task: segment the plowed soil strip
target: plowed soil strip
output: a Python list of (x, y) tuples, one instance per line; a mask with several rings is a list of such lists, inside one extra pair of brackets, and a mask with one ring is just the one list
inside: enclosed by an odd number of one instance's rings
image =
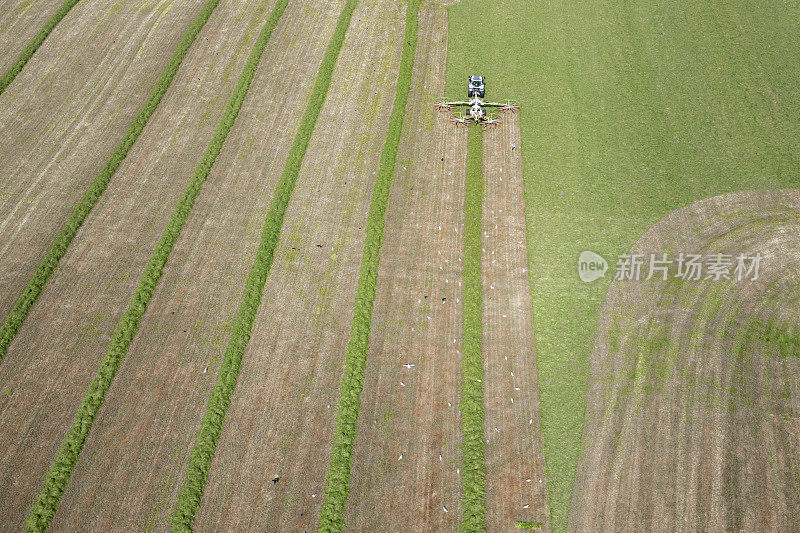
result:
[(34, 37), (9, 68), (4, 73), (0, 80), (0, 96), (4, 91), (10, 85), (55, 27), (78, 2), (80, 0), (66, 0), (56, 11)]
[(0, 3), (0, 72), (4, 72), (9, 69), (25, 48), (54, 14), (64, 2), (64, 0), (5, 0)]
[(444, 94), (444, 66), (446, 50), (447, 20), (445, 8), (426, 2), (419, 15), (419, 40), (399, 153), (386, 216), (367, 360), (355, 444), (345, 519), (348, 528), (357, 531), (398, 531), (403, 530), (456, 531), (461, 515), (461, 446), (460, 391), (461, 329), (464, 207), (464, 187), (467, 147), (467, 130), (450, 126), (448, 115), (434, 110), (434, 97)]
[(405, 6), (392, 0), (360, 0), (337, 62), (333, 80), (347, 80), (348, 91), (330, 89), (316, 126), (287, 211), (275, 255), (242, 364), (241, 376), (233, 395), (194, 526), (197, 531), (248, 530), (313, 531), (317, 526), (336, 419), (336, 408), (344, 363), (344, 354), (351, 325), (369, 207), (394, 98), (403, 37)]
[(199, 434), (191, 455), (186, 480), (173, 516), (173, 530), (191, 530), (195, 515), (199, 507), (210, 467), (241, 368), (242, 359), (249, 340), (260, 303), (264, 286), (272, 264), (285, 213), (300, 171), (301, 165), (330, 85), (334, 69), (357, 2), (349, 1), (344, 6), (332, 38), (321, 65), (311, 98), (273, 199), (263, 227), (262, 238), (252, 269), (248, 277), (244, 296), (215, 386), (212, 392)]
[(326, 483), (324, 500), (320, 521), (320, 530), (342, 530), (344, 526), (344, 508), (349, 488), (350, 473), (359, 407), (359, 398), (363, 387), (364, 373), (369, 347), (369, 339), (386, 211), (396, 164), (398, 149), (409, 92), (417, 44), (418, 16), (420, 0), (409, 0), (406, 13), (405, 36), (399, 69), (395, 100), (390, 117), (388, 131), (381, 157), (367, 221), (366, 235), (356, 297), (356, 303), (349, 341), (345, 354), (345, 373), (340, 389), (340, 399), (337, 416), (337, 425)]
[[(167, 530), (186, 472), (187, 464), (241, 299), (248, 271), (253, 262), (261, 234), (260, 227), (301, 120), (319, 66), (337, 22), (326, 10), (316, 9), (309, 13), (313, 0), (291, 0), (273, 34), (241, 110), (166, 267), (135, 338), (96, 419), (53, 522), (53, 529), (101, 531), (146, 529)], [(224, 50), (237, 48), (246, 34), (236, 27), (243, 10), (261, 25), (270, 6), (266, 4), (231, 2), (242, 7), (231, 9), (222, 26), (233, 43), (218, 45)], [(254, 39), (258, 26), (249, 36)]]
[[(101, 363), (99, 371), (89, 386), (84, 399), (75, 417), (72, 427), (64, 441), (26, 524), (26, 530), (44, 530), (48, 528), (64, 490), (96, 416), (105, 398), (122, 360), (136, 333), (145, 310), (160, 279), (164, 267), (207, 177), (238, 114), (266, 45), (289, 0), (279, 0), (263, 28), (255, 44), (213, 137), (168, 223), (140, 281), (135, 294), (112, 339), (110, 349)], [(217, 6), (209, 4), (208, 8), (212, 10)]]
[(527, 269), (527, 254), (519, 115), (501, 115), (502, 122), (499, 127), (485, 131), (483, 140), (485, 196), (483, 204), (483, 335), (485, 434), (487, 531), (510, 531), (516, 522), (539, 524), (549, 530), (541, 436), (540, 415), (531, 301)]
[(151, 92), (144, 106), (130, 125), (125, 135), (107, 162), (73, 210), (66, 224), (58, 235), (6, 319), (0, 329), (0, 362), (7, 352), (8, 347), (20, 328), (47, 281), (64, 255), (79, 229), (106, 189), (112, 177), (142, 132), (167, 91), (190, 47), (218, 4), (220, 0), (209, 0), (200, 11), (183, 37), (156, 85)]

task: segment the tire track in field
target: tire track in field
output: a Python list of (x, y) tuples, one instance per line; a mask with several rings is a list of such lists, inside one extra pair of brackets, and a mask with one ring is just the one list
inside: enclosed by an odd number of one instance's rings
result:
[[(31, 195), (48, 192), (41, 182), (52, 177), (49, 167), (55, 160), (49, 159), (44, 170), (32, 178), (29, 174), (20, 182), (0, 182), (1, 189), (11, 191), (7, 196), (11, 201), (4, 202), (0, 224), (0, 236), (8, 239), (0, 247), (0, 256), (7, 260), (0, 269), (0, 281), (3, 285), (5, 302), (0, 302), (0, 314), (5, 304), (9, 305), (19, 296), (0, 328), (0, 361), (5, 355), (9, 346), (53, 272), (85, 220), (105, 190), (114, 174), (143, 130), (171, 84), (186, 54), (220, 0), (208, 0), (197, 12), (148, 97), (108, 160), (72, 208), (64, 226), (55, 209), (37, 212), (49, 221), (49, 230), (44, 230), (30, 217), (37, 208), (30, 210)], [(170, 11), (167, 0), (151, 9), (143, 11), (145, 20), (165, 20)], [(14, 247), (17, 236), (24, 240), (33, 237), (42, 248), (31, 257), (25, 257), (25, 242), (22, 250)], [(15, 146), (15, 137), (2, 138), (9, 144), (0, 144), (0, 162), (8, 148), (13, 162), (24, 159), (19, 156), (20, 146)], [(57, 109), (64, 110), (70, 95), (55, 92)], [(110, 87), (107, 83), (88, 107), (92, 108), (101, 101), (104, 92)], [(54, 192), (69, 189), (63, 182), (53, 182)], [(22, 114), (13, 119), (30, 120), (29, 109), (23, 107)], [(67, 130), (67, 138), (72, 139), (80, 133), (79, 129)], [(57, 151), (57, 156), (68, 150), (67, 139), (61, 139), (65, 142)], [(19, 104), (20, 98), (9, 95), (8, 103)], [(55, 238), (47, 249), (48, 236), (51, 229)], [(39, 229), (40, 233), (23, 232), (31, 227)], [(26, 170), (25, 164), (20, 163), (15, 170)], [(157, 23), (149, 27), (152, 33), (159, 27)], [(5, 109), (0, 109), (0, 124), (2, 122)], [(73, 203), (69, 201), (64, 207), (66, 212)], [(123, 64), (117, 63), (111, 70), (117, 70)], [(90, 56), (78, 60), (90, 61)], [(96, 72), (105, 73), (101, 67)], [(48, 151), (36, 149), (35, 153)], [(34, 104), (43, 102), (34, 99)]]
[(485, 193), (483, 208), (483, 334), (485, 434), (487, 531), (508, 531), (518, 522), (540, 524), (546, 532), (550, 530), (546, 494), (546, 484), (541, 435), (541, 426), (531, 296), (528, 280), (524, 190), (519, 115), (501, 115), (501, 126), (484, 131), (484, 171)]
[[(173, 252), (133, 342), (98, 415), (54, 521), (54, 528), (101, 530), (148, 528), (166, 530), (186, 472), (189, 450), (194, 442), (242, 294), (248, 269), (253, 262), (264, 217), (299, 124), (319, 65), (337, 21), (309, 0), (292, 0), (271, 38), (244, 105)], [(231, 25), (236, 11), (221, 22), (227, 33), (235, 33)]]
[(272, 265), (242, 362), (242, 370), (233, 395), (194, 526), (195, 530), (217, 530), (230, 528), (309, 531), (317, 526), (334, 428), (344, 349), (351, 323), (368, 208), (391, 107), (403, 33), (404, 6), (388, 0), (361, 0), (355, 9), (333, 76), (332, 84), (309, 143), (285, 217)]
[[(2, 459), (5, 499), (16, 503), (6, 507), (8, 522), (20, 519), (25, 505), (29, 504), (40, 480), (55, 455), (57, 460), (36, 511), (38, 525), (46, 524), (51, 518), (61, 491), (110, 382), (138, 324), (137, 315), (144, 309), (174, 240), (215, 156), (211, 147), (204, 155), (202, 151), (212, 138), (220, 144), (226, 133), (221, 125), (214, 129), (220, 117), (233, 120), (236, 112), (215, 101), (218, 92), (230, 95), (236, 81), (225, 76), (229, 66), (240, 72), (247, 58), (247, 47), (231, 46), (218, 55), (219, 49), (193, 47), (173, 89), (155, 113), (152, 123), (134, 149), (87, 223), (14, 343), (0, 370), (0, 382), (13, 393), (4, 398), (0, 419), (0, 433), (9, 446)], [(219, 45), (217, 35), (225, 31), (226, 15), (236, 16), (236, 3), (228, 2), (201, 35), (201, 40)], [(235, 45), (245, 43), (258, 32), (259, 9), (255, 9), (238, 35), (232, 35)], [(67, 430), (70, 447), (55, 453)], [(96, 352), (108, 353), (100, 365), (100, 373), (92, 380), (100, 360)], [(68, 429), (77, 408), (79, 421)], [(127, 312), (122, 314), (133, 294), (134, 300)], [(89, 385), (91, 389), (81, 404), (81, 397)], [(192, 170), (202, 158), (201, 166), (192, 176)], [(187, 105), (187, 92), (194, 96)]]
[(65, 0), (5, 0), (0, 3), (0, 73), (5, 73), (37, 34), (63, 4)]
[(349, 494), (344, 521), (353, 530), (404, 530), (413, 528), (436, 531), (457, 529), (461, 514), (461, 468), (460, 371), (463, 250), (464, 192), (467, 147), (465, 130), (451, 127), (448, 116), (433, 109), (434, 97), (444, 94), (444, 60), (446, 52), (447, 20), (445, 8), (427, 2), (420, 10), (418, 47), (398, 160), (387, 211), (366, 368), (354, 450)]

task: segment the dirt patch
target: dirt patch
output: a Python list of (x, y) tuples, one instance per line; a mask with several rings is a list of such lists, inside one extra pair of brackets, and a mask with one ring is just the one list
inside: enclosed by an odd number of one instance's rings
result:
[(510, 531), (516, 522), (534, 522), (549, 530), (549, 515), (546, 500), (546, 484), (544, 469), (532, 310), (527, 268), (527, 252), (519, 116), (515, 114), (501, 115), (501, 126), (483, 132), (483, 162), (485, 186), (482, 229), (483, 313), (484, 405), (487, 516), (486, 525), (488, 531)]
[(445, 9), (428, 4), (420, 10), (418, 45), (411, 88), (398, 160), (387, 211), (370, 340), (345, 519), (350, 529), (391, 531), (408, 529), (411, 524), (416, 530), (449, 530), (457, 528), (461, 515), (460, 475), (461, 459), (460, 385), (462, 236), (466, 158), (466, 131), (450, 126), (447, 114), (437, 113), (432, 104), (435, 97), (443, 94), (447, 28)]
[(658, 275), (647, 281), (613, 281), (603, 306), (591, 361), (591, 375), (582, 450), (570, 516), (570, 530), (657, 531), (691, 530), (794, 531), (800, 507), (800, 446), (797, 439), (800, 416), (800, 335), (800, 317), (798, 311), (800, 272), (796, 259), (800, 246), (800, 194), (796, 191), (753, 191), (710, 198), (674, 212), (650, 229), (633, 247), (632, 253), (665, 254), (674, 259), (680, 254), (729, 254), (762, 255), (758, 280), (685, 280), (674, 278), (674, 267), (665, 282)]
[(242, 365), (242, 370), (227, 416), (194, 526), (197, 530), (231, 529), (304, 531), (316, 528), (333, 434), (346, 345), (351, 323), (369, 203), (393, 100), (402, 39), (405, 7), (387, 0), (362, 0), (357, 6), (338, 59), (331, 86), (312, 137), (285, 216), (280, 239)]
[(0, 318), (6, 316), (66, 221), (72, 209), (106, 162), (163, 71), (179, 40), (204, 3), (199, 0), (174, 3), (168, 0), (143, 2), (89, 0), (78, 4), (58, 25), (15, 80), (0, 97), (0, 124), (4, 124), (4, 135), (0, 137), (0, 255), (5, 259), (0, 266)]

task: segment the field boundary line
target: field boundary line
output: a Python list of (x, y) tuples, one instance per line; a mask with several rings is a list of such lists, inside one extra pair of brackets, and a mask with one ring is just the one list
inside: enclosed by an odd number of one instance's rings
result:
[[(142, 318), (162, 275), (163, 270), (209, 174), (238, 115), (269, 40), (289, 1), (279, 0), (268, 17), (250, 54), (213, 137), (180, 198), (141, 278), (136, 291), (112, 338), (110, 347), (89, 387), (74, 419), (72, 427), (66, 437), (49, 472), (25, 525), (25, 531), (44, 531), (50, 526), (59, 502), (97, 415), (116, 374), (138, 330)], [(215, 6), (220, 0), (212, 0)]]
[(395, 99), (390, 117), (388, 130), (381, 156), (379, 168), (371, 200), (366, 229), (366, 235), (361, 264), (350, 337), (345, 353), (345, 369), (340, 388), (340, 399), (337, 411), (337, 419), (319, 524), (319, 531), (342, 531), (344, 527), (344, 509), (349, 490), (352, 459), (360, 401), (368, 353), (372, 316), (386, 213), (391, 190), (410, 88), (418, 38), (418, 17), (421, 0), (409, 0), (406, 13), (405, 37), (398, 74)]
[(56, 11), (34, 37), (26, 47), (19, 55), (15, 61), (6, 71), (0, 79), (0, 95), (2, 95), (6, 88), (10, 85), (43, 43), (49, 35), (58, 24), (80, 0), (66, 0)]
[(482, 225), (484, 186), (483, 177), (482, 134), (480, 126), (472, 125), (469, 129), (465, 203), (464, 251), (465, 255), (463, 278), (464, 282), (463, 302), (462, 391), (462, 441), (463, 463), (462, 476), (464, 491), (462, 503), (463, 515), (460, 530), (464, 532), (485, 531), (486, 507), (486, 475), (485, 464), (483, 382), (484, 375), (482, 347), (483, 326), (482, 321), (483, 302), (482, 281)]
[(80, 228), (106, 189), (112, 177), (135, 143), (165, 95), (191, 46), (221, 0), (208, 0), (184, 34), (169, 62), (145, 103), (129, 127), (125, 135), (73, 210), (67, 222), (55, 240), (0, 328), (0, 363), (6, 355), (9, 347), (51, 275), (57, 267)]
[(267, 278), (270, 271), (287, 207), (300, 171), (301, 165), (332, 80), (333, 72), (358, 0), (347, 0), (319, 69), (319, 73), (307, 107), (264, 222), (260, 244), (245, 286), (244, 295), (214, 388), (211, 393), (198, 437), (192, 450), (184, 483), (172, 516), (172, 531), (191, 531), (195, 516), (200, 505), (207, 478), (241, 368), (243, 356), (251, 334)]

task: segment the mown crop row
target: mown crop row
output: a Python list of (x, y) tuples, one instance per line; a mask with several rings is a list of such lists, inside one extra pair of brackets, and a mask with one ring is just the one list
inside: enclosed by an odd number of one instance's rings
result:
[(366, 236), (359, 276), (354, 315), (345, 356), (345, 370), (340, 389), (340, 398), (337, 417), (337, 426), (327, 475), (325, 491), (319, 526), (319, 531), (342, 531), (344, 527), (344, 509), (349, 490), (350, 474), (359, 408), (369, 344), (373, 306), (375, 296), (379, 262), (387, 208), (410, 87), (418, 35), (418, 14), (421, 0), (410, 0), (407, 6), (404, 44), (401, 57), (395, 98), (371, 201), (366, 230)]
[(208, 0), (182, 37), (167, 66), (141, 109), (111, 156), (73, 210), (66, 224), (48, 251), (6, 319), (0, 328), (0, 362), (4, 358), (11, 342), (18, 332), (32, 307), (80, 228), (106, 189), (112, 177), (135, 143), (168, 90), (181, 64), (197, 36), (221, 0)]
[(56, 26), (80, 0), (66, 0), (50, 18), (21, 53), (12, 65), (7, 70), (0, 79), (0, 96), (4, 91), (10, 85)]
[(215, 385), (210, 396), (199, 434), (190, 456), (186, 478), (172, 517), (173, 531), (191, 531), (193, 521), (200, 504), (207, 477), (241, 368), (242, 360), (250, 336), (265, 284), (272, 264), (284, 217), (308, 145), (331, 83), (335, 65), (358, 0), (349, 0), (340, 15), (333, 35), (322, 61), (312, 94), (289, 154), (286, 165), (276, 189), (263, 227), (261, 240), (253, 266), (247, 278), (244, 295)]
[(482, 152), (482, 134), (480, 126), (471, 126), (469, 132), (465, 200), (465, 219), (464, 242), (465, 256), (463, 277), (464, 283), (463, 301), (462, 396), (461, 410), (462, 414), (462, 440), (463, 466), (462, 470), (463, 498), (463, 517), (460, 529), (465, 532), (484, 531), (486, 514), (485, 481), (484, 428), (482, 330), (482, 311), (483, 301), (481, 268), (482, 250), (481, 242), (482, 208), (484, 194)]
[[(42, 531), (48, 528), (94, 421), (123, 359), (131, 344), (161, 276), (164, 268), (208, 176), (238, 115), (249, 89), (267, 43), (289, 0), (279, 0), (264, 25), (240, 76), (213, 137), (188, 183), (162, 235), (140, 280), (135, 293), (113, 336), (110, 347), (89, 387), (76, 415), (73, 424), (62, 445), (40, 493), (26, 522), (26, 531)], [(213, 0), (206, 6), (215, 5), (220, 0)]]

